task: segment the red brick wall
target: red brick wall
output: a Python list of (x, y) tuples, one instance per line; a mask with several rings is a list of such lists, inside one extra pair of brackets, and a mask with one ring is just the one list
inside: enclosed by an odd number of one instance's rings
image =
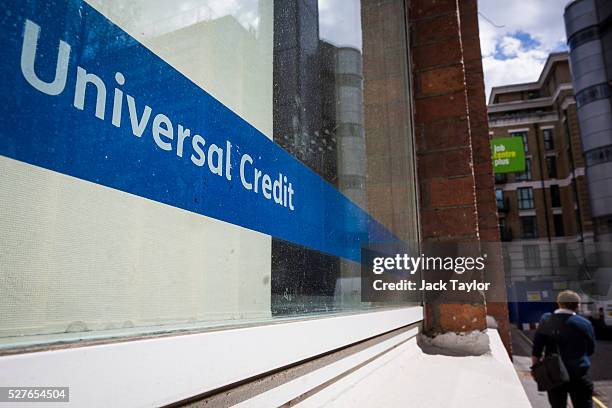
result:
[[(494, 190), (494, 181), (490, 151), (490, 141), (484, 84), (478, 22), (477, 0), (459, 0), (461, 31), (470, 115), (470, 124), (472, 139), (477, 206), (478, 210), (479, 236), (482, 242), (500, 242), (497, 208)], [(488, 256), (487, 268), (488, 272), (487, 277), (493, 284), (491, 291), (487, 293), (487, 314), (494, 317), (498, 323), (498, 330), (509, 352), (511, 348), (510, 333), (504, 271), (500, 245), (485, 245)]]
[[(445, 241), (458, 242), (499, 242), (499, 236), (492, 170), (479, 38), (476, 0), (407, 0), (409, 4), (410, 41), (413, 73), (417, 169), (417, 176), (419, 183), (422, 239), (427, 242)], [(459, 302), (450, 295), (425, 300), (426, 314), (425, 329), (431, 332), (483, 330), (486, 326), (485, 319), (486, 314), (494, 316), (500, 325), (500, 333), (506, 346), (510, 352), (509, 333), (506, 302), (486, 303), (485, 299), (477, 296)], [(505, 291), (501, 252), (487, 244), (487, 281), (494, 281), (496, 300), (505, 299)]]

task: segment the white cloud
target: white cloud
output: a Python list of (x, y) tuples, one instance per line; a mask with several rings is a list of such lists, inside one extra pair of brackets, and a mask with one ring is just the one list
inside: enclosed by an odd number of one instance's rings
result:
[[(492, 87), (537, 80), (548, 54), (564, 47), (566, 41), (563, 17), (563, 10), (569, 0), (479, 0), (479, 10), (482, 14), (479, 19), (481, 44), (487, 99)], [(503, 27), (495, 27), (492, 23)]]
[(501, 41), (500, 45), (501, 51), (506, 57), (516, 57), (521, 50), (521, 46), (522, 44), (520, 39), (514, 37), (508, 36), (504, 36)]

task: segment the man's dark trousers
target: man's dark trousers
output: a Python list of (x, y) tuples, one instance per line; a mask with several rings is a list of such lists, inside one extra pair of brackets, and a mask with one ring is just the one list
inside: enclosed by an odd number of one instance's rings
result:
[(593, 406), (592, 398), (593, 390), (593, 384), (587, 369), (587, 372), (582, 375), (574, 376), (570, 375), (570, 382), (548, 391), (548, 399), (552, 408), (567, 408), (567, 398), (569, 394), (574, 408), (592, 408)]

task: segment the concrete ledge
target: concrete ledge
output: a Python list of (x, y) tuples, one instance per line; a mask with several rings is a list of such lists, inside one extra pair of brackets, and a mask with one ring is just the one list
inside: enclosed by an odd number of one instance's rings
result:
[(387, 407), (477, 407), (516, 408), (531, 406), (517, 375), (496, 330), (489, 329), (487, 333), (490, 342), (491, 352), (480, 356), (469, 356), (461, 357), (425, 354), (418, 346), (415, 337), (367, 365), (344, 377), (298, 404), (302, 407), (370, 407), (374, 406)]

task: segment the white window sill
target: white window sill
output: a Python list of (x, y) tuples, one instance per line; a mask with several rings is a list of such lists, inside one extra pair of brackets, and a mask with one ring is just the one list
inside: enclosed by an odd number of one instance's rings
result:
[(178, 401), (259, 375), (422, 320), (423, 316), (422, 306), (410, 307), (373, 312), (225, 330), (195, 334), (181, 335), (12, 355), (0, 357), (0, 384), (13, 386), (70, 386), (70, 406), (108, 407), (158, 406)]

